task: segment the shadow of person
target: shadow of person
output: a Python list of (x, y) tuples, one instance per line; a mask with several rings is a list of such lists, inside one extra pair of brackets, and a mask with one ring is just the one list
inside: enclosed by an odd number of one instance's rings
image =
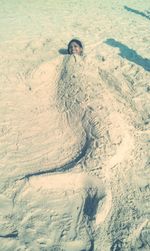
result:
[[(124, 9), (130, 12), (134, 13), (138, 15), (142, 15), (140, 16), (147, 18), (149, 20), (150, 20), (150, 16), (145, 14), (145, 13), (134, 9), (127, 7), (129, 6), (124, 6)], [(149, 13), (148, 11), (147, 13)]]
[(63, 55), (67, 55), (68, 54), (68, 50), (66, 48), (62, 48), (58, 50), (59, 53)]
[(135, 63), (135, 64), (139, 65), (145, 69), (143, 70), (150, 71), (150, 59), (144, 58), (142, 56), (138, 55), (136, 51), (132, 49), (131, 49), (125, 45), (120, 42), (115, 40), (116, 39), (111, 38), (104, 41), (106, 44), (120, 49), (120, 53), (119, 54), (121, 57), (126, 59), (130, 61)]

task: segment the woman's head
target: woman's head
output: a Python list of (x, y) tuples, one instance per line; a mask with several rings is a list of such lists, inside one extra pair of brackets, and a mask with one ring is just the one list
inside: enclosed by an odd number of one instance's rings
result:
[(68, 52), (69, 54), (73, 54), (82, 55), (83, 53), (83, 47), (82, 43), (78, 40), (77, 39), (73, 39), (69, 42), (68, 47)]

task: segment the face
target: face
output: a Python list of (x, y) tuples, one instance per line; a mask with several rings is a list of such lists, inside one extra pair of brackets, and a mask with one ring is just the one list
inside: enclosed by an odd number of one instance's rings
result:
[(72, 42), (69, 47), (69, 52), (70, 54), (74, 54), (81, 55), (82, 53), (82, 49), (76, 42)]

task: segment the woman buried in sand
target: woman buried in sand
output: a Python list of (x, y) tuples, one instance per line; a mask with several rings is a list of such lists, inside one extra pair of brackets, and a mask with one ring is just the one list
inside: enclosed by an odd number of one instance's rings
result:
[(82, 56), (83, 54), (83, 47), (82, 43), (78, 40), (77, 39), (73, 39), (69, 42), (68, 47), (68, 54), (73, 55), (71, 54), (76, 55), (74, 54)]

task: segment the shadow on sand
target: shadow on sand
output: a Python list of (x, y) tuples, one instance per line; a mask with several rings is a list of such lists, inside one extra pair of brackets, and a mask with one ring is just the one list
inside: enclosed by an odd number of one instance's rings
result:
[(125, 45), (120, 42), (115, 40), (115, 39), (110, 38), (105, 41), (106, 44), (120, 49), (120, 53), (119, 54), (121, 57), (126, 59), (130, 61), (135, 63), (135, 64), (139, 65), (145, 69), (143, 70), (150, 71), (150, 60), (139, 55), (137, 53), (135, 50), (131, 49)]
[(64, 55), (68, 54), (68, 50), (66, 48), (62, 48), (58, 50), (59, 53), (63, 55)]
[[(124, 6), (124, 10), (125, 9), (128, 11), (136, 14), (146, 18), (149, 20), (150, 20), (150, 15), (148, 15), (143, 12), (127, 7), (129, 6)], [(148, 14), (150, 13), (148, 12), (147, 12)]]

